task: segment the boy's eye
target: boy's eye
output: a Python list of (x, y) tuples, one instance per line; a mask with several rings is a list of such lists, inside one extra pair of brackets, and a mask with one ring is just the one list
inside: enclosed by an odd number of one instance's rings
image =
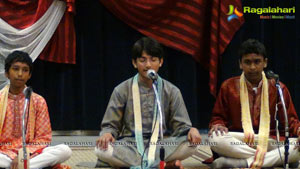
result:
[(248, 65), (250, 64), (250, 61), (249, 60), (245, 60), (244, 63)]
[(139, 58), (140, 62), (145, 62), (147, 60), (144, 58), (140, 58), (140, 60)]
[(255, 60), (255, 64), (260, 64), (261, 62), (261, 60)]

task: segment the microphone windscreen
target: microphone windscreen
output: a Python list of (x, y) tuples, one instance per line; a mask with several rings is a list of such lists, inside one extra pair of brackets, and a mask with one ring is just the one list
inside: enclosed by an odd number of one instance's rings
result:
[(272, 79), (274, 75), (274, 72), (272, 70), (268, 70), (266, 73), (266, 77), (269, 79)]
[(273, 79), (278, 80), (279, 79), (279, 75), (274, 73), (272, 70), (270, 70), (266, 72), (266, 77), (269, 79)]
[(23, 91), (24, 94), (26, 99), (29, 99), (32, 93), (32, 88), (30, 87), (26, 87)]
[(155, 80), (157, 79), (157, 74), (153, 69), (149, 69), (147, 72), (147, 75), (150, 79)]

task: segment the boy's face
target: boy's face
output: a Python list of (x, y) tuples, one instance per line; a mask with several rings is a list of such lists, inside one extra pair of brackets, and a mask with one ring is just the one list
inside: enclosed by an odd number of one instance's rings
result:
[(143, 50), (142, 57), (140, 57), (135, 60), (133, 58), (132, 62), (133, 66), (138, 69), (139, 75), (143, 77), (141, 78), (148, 78), (147, 76), (147, 72), (149, 69), (153, 69), (156, 72), (158, 72), (159, 68), (162, 66), (163, 62), (163, 58), (159, 59), (158, 57), (153, 57), (150, 55), (149, 55), (144, 51)]
[(19, 88), (24, 87), (26, 83), (30, 78), (31, 77), (30, 68), (26, 63), (20, 62), (14, 62), (9, 69), (8, 72), (5, 73), (6, 77), (10, 80), (10, 85), (13, 87)]
[(256, 53), (251, 53), (249, 54), (243, 55), (241, 60), (240, 61), (239, 66), (240, 64), (240, 70), (241, 68), (244, 72), (245, 76), (249, 82), (254, 83), (258, 83), (262, 79), (262, 75), (261, 74), (263, 70), (263, 69), (267, 67), (267, 58), (263, 59), (265, 58), (261, 55), (255, 54)]

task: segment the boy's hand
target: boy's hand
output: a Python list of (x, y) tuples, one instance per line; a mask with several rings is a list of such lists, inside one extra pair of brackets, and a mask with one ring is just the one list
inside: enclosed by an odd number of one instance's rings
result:
[(208, 134), (208, 136), (211, 136), (213, 133), (214, 131), (218, 137), (218, 132), (219, 130), (222, 136), (224, 133), (228, 133), (228, 128), (222, 125), (218, 124), (214, 125), (213, 125), (210, 130)]
[(18, 155), (12, 160), (11, 165), (11, 169), (18, 169)]
[(188, 139), (191, 145), (197, 145), (201, 143), (201, 136), (199, 132), (198, 133), (198, 129), (194, 128), (191, 128), (188, 133)]
[(108, 146), (108, 145), (111, 141), (112, 143), (115, 142), (115, 138), (113, 137), (111, 133), (105, 133), (96, 140), (96, 145), (99, 149), (100, 147), (100, 150), (105, 150), (103, 151), (107, 150)]
[(298, 149), (298, 152), (300, 152), (300, 144), (299, 146), (300, 142), (300, 127), (298, 127), (297, 131), (298, 139), (297, 140), (298, 144), (296, 145), (294, 149)]

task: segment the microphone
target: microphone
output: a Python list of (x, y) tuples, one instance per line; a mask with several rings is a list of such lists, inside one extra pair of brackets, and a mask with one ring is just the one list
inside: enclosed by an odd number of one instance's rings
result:
[(153, 81), (157, 80), (158, 76), (156, 72), (152, 69), (149, 69), (147, 72), (148, 79), (149, 78), (153, 80)]
[(272, 70), (268, 70), (270, 71), (267, 71), (266, 75), (268, 79), (275, 79), (277, 82), (279, 79), (279, 75), (274, 73)]
[(25, 94), (25, 99), (29, 100), (30, 97), (32, 93), (32, 88), (31, 87), (27, 87), (23, 90), (24, 96)]

